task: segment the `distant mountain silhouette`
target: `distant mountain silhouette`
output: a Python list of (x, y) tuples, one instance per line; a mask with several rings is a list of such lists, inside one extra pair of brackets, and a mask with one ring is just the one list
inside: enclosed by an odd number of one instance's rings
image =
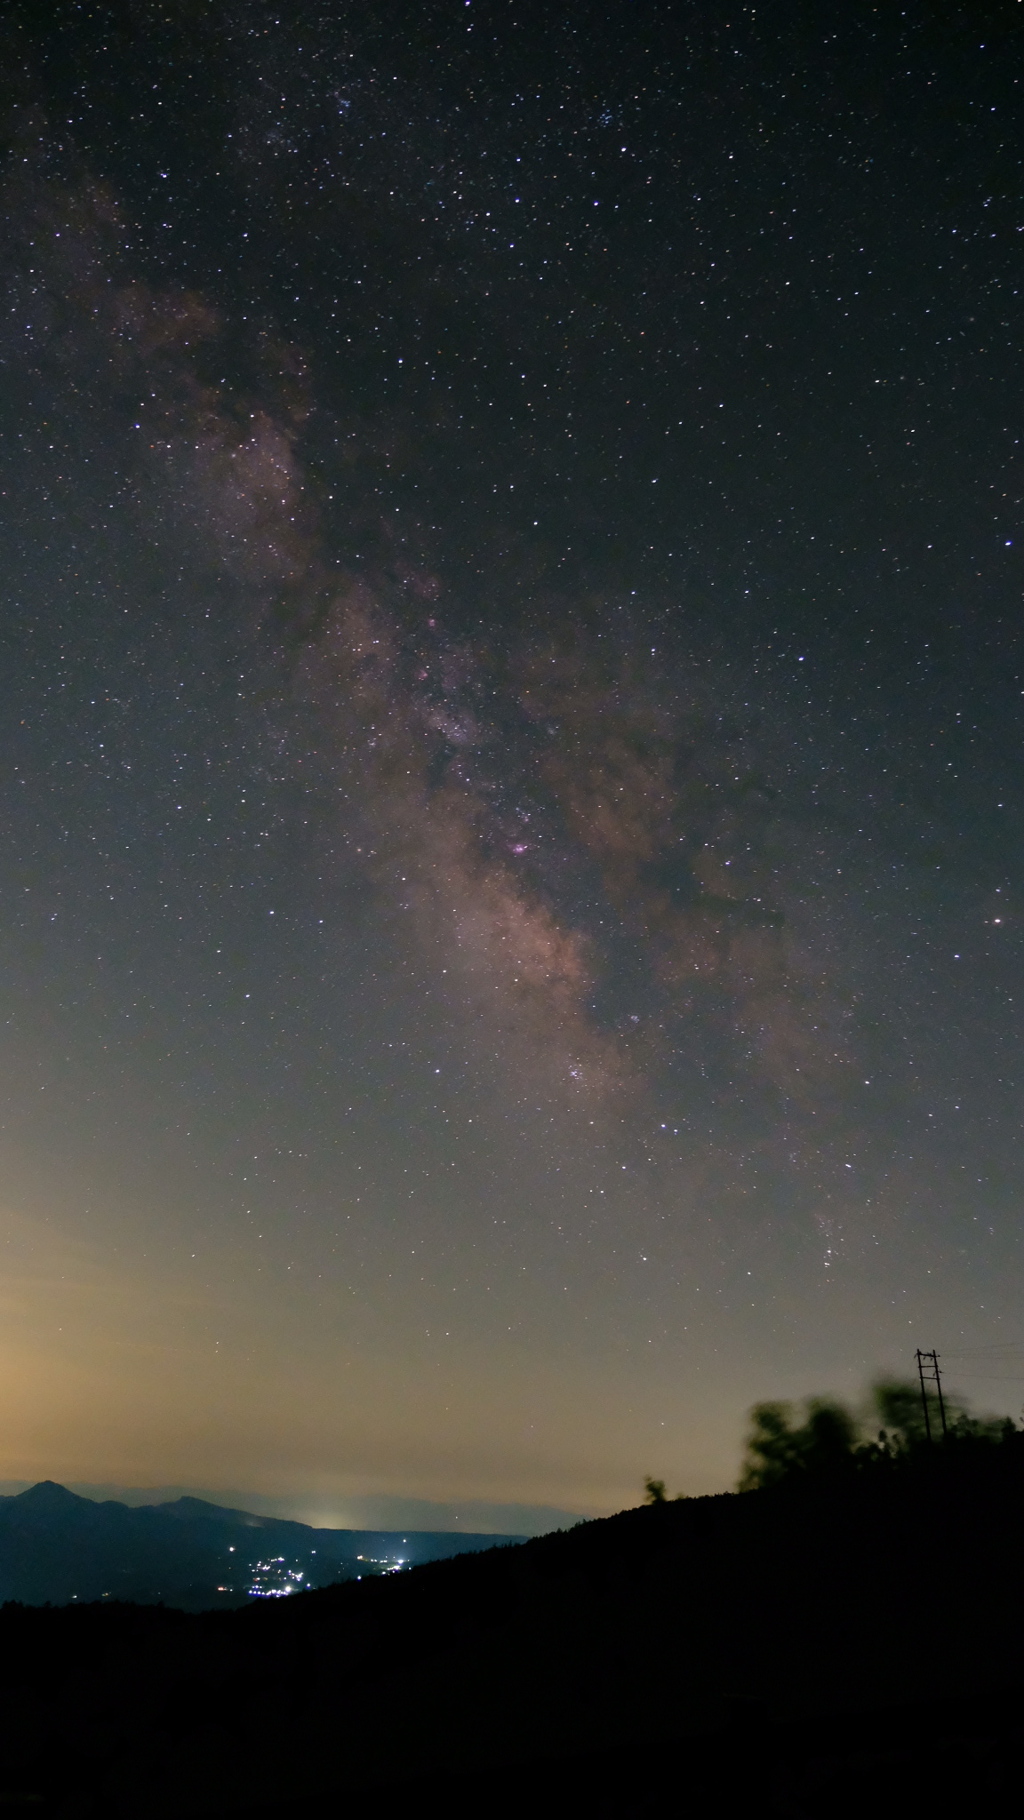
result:
[(111, 1500), (96, 1503), (52, 1481), (44, 1481), (15, 1496), (0, 1497), (0, 1601), (60, 1604), (108, 1599), (167, 1604), (191, 1611), (234, 1605), (382, 1573), (521, 1538), (422, 1532), (379, 1532), (325, 1529), (222, 1507), (191, 1496), (158, 1505), (133, 1507)]
[(38, 1483), (17, 1496), (16, 1500), (4, 1500), (10, 1502), (16, 1501), (21, 1512), (57, 1513), (68, 1512), (86, 1501), (57, 1482), (46, 1480)]

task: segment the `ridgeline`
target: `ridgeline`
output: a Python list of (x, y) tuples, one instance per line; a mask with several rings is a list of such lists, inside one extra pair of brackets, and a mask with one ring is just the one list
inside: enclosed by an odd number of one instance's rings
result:
[(546, 1537), (236, 1611), (195, 1613), (114, 1604), (0, 1611), (4, 1714), (0, 1800), (20, 1794), (38, 1813), (155, 1820), (205, 1815), (248, 1820), (305, 1820), (338, 1814), (575, 1812), (612, 1815), (753, 1813), (805, 1817), (1002, 1812), (1019, 1780), (1024, 1437), (1009, 1428), (998, 1442), (967, 1439), (877, 1458), (874, 1468), (807, 1474), (757, 1491), (657, 1503)]

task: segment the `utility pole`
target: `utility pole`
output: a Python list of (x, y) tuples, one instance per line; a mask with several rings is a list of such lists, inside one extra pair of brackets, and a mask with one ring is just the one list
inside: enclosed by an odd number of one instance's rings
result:
[(941, 1385), (941, 1378), (938, 1353), (934, 1351), (927, 1352), (917, 1349), (916, 1354), (926, 1432), (929, 1442), (933, 1440), (927, 1391), (927, 1382), (933, 1382), (936, 1388), (943, 1440), (947, 1437), (947, 1425)]

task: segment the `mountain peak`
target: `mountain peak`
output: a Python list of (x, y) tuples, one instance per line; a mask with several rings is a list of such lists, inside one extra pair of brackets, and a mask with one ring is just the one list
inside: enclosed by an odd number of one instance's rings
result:
[[(240, 1525), (250, 1528), (265, 1528), (269, 1519), (241, 1510), (218, 1506), (206, 1500), (187, 1495), (153, 1507), (169, 1517), (180, 1520), (190, 1520), (203, 1519), (225, 1525)], [(279, 1525), (286, 1520), (279, 1520)]]
[(54, 1481), (46, 1480), (38, 1483), (17, 1495), (16, 1501), (19, 1505), (42, 1509), (68, 1509), (86, 1504), (88, 1501)]

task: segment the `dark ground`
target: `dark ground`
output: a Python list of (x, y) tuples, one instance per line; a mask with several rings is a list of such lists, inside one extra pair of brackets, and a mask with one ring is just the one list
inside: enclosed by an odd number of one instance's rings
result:
[(685, 1501), (642, 1509), (524, 1544), (236, 1613), (195, 1614), (120, 1606), (0, 1611), (3, 1733), (0, 1805), (63, 1816), (235, 1816), (237, 1820), (306, 1820), (336, 1814), (582, 1812), (616, 1814), (745, 1812), (795, 1816), (1002, 1813), (1020, 1779), (1022, 1449), (1016, 1446), (920, 1461), (913, 1470), (823, 1486)]

